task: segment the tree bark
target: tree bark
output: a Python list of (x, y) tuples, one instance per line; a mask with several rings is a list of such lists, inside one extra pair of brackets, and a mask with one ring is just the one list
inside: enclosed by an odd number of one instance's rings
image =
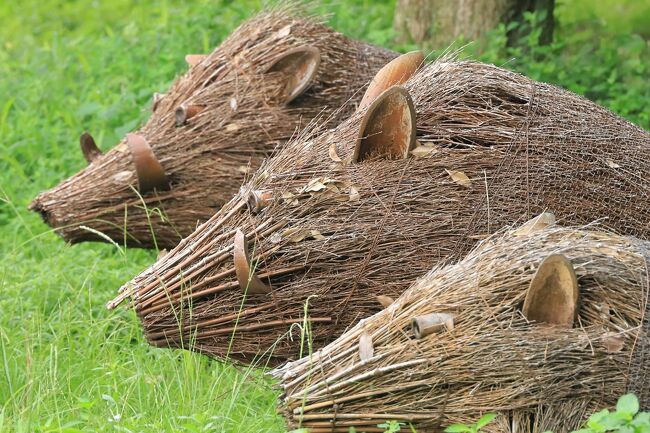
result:
[[(398, 42), (428, 43), (435, 48), (445, 48), (461, 36), (471, 40), (478, 39), (486, 32), (496, 27), (501, 23), (515, 22), (524, 23), (524, 11), (547, 12), (541, 24), (542, 31), (538, 42), (543, 44), (551, 42), (554, 24), (553, 11), (555, 0), (398, 0), (395, 11), (394, 20), (394, 27), (398, 37)], [(509, 45), (515, 44), (528, 30), (525, 26), (521, 25), (508, 32), (508, 41)]]

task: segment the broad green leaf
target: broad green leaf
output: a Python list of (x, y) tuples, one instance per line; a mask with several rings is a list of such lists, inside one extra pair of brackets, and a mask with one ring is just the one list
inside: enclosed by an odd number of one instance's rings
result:
[(616, 407), (617, 412), (620, 412), (628, 415), (633, 416), (639, 411), (639, 403), (637, 397), (633, 394), (626, 394), (619, 398)]
[(479, 429), (490, 423), (490, 422), (496, 418), (497, 414), (495, 413), (489, 413), (485, 414), (477, 421), (476, 426)]
[(590, 416), (587, 422), (587, 426), (593, 429), (594, 429), (599, 426), (600, 421), (606, 416), (609, 415), (609, 410), (605, 409), (595, 413)]
[(641, 412), (636, 415), (636, 416), (632, 422), (633, 425), (638, 426), (647, 425), (650, 429), (650, 412)]
[(472, 432), (472, 428), (468, 426), (463, 424), (450, 424), (444, 431), (447, 433), (457, 433), (468, 432)]

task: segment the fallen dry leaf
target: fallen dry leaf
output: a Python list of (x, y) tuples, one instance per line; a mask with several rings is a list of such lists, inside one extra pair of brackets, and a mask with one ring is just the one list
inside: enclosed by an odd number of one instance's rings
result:
[(368, 333), (364, 332), (360, 337), (359, 342), (359, 355), (361, 361), (365, 361), (373, 357), (374, 353), (374, 349), (373, 345), (372, 338)]
[(425, 157), (434, 153), (438, 150), (437, 149), (432, 147), (424, 146), (418, 146), (411, 150), (411, 154), (416, 157)]
[(350, 186), (349, 201), (354, 202), (358, 201), (360, 199), (360, 195), (358, 190), (356, 187), (352, 186), (351, 188)]
[(464, 172), (460, 171), (449, 170), (445, 169), (445, 170), (450, 177), (451, 177), (453, 181), (460, 185), (464, 187), (470, 187), (471, 185), (471, 180), (466, 176)]
[(329, 152), (328, 152), (331, 159), (336, 162), (342, 162), (342, 160), (338, 155), (336, 151), (336, 144), (334, 143), (332, 143), (329, 148)]
[(528, 234), (538, 232), (550, 226), (555, 224), (555, 217), (553, 213), (549, 212), (545, 212), (531, 219), (523, 224), (517, 229), (512, 233), (516, 236), (519, 236)]
[(601, 341), (602, 345), (608, 353), (614, 353), (619, 352), (623, 349), (625, 340), (623, 336), (617, 333), (609, 332), (604, 335)]
[(288, 24), (276, 32), (275, 36), (279, 39), (287, 36), (291, 33), (291, 29), (292, 25), (290, 24)]
[(384, 295), (377, 295), (376, 298), (379, 303), (385, 308), (392, 304), (394, 301), (391, 297)]

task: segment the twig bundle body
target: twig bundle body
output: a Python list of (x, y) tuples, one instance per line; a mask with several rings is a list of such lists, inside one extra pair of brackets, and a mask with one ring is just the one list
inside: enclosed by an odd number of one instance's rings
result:
[[(617, 398), (629, 390), (637, 391), (644, 404), (650, 404), (650, 327), (647, 317), (650, 312), (650, 243), (633, 238), (580, 229), (550, 228), (537, 233), (518, 235), (511, 232), (495, 236), (483, 242), (459, 263), (435, 268), (384, 310), (363, 321), (318, 352), (274, 371), (283, 389), (281, 408), (290, 428), (306, 427), (313, 431), (347, 431), (352, 424), (360, 431), (390, 419), (414, 424), (418, 432), (438, 431), (438, 427), (454, 422), (471, 423), (484, 411), (498, 411), (501, 415), (485, 432), (541, 432), (549, 430), (565, 432), (575, 429), (593, 409), (615, 405)], [(568, 329), (527, 321), (521, 309), (532, 279), (544, 259), (555, 254), (562, 254), (572, 262), (578, 281), (580, 302), (574, 328)], [(443, 312), (454, 317), (454, 327), (419, 339), (414, 336), (412, 318)], [(373, 358), (361, 362), (358, 349), (362, 336), (372, 341), (374, 352)]]
[[(189, 348), (217, 357), (252, 363), (260, 356), (272, 365), (306, 354), (309, 346), (300, 342), (307, 332), (313, 348), (321, 347), (352, 325), (382, 308), (375, 296), (398, 297), (414, 280), (442, 261), (461, 258), (477, 241), (504, 226), (523, 221), (548, 209), (563, 223), (586, 224), (601, 218), (604, 227), (646, 238), (650, 237), (650, 134), (581, 97), (497, 67), (478, 63), (443, 60), (426, 66), (406, 84), (417, 109), (417, 146), (406, 159), (390, 160), (375, 158), (356, 163), (349, 162), (365, 111), (361, 110), (335, 129), (314, 138), (299, 137), (266, 162), (231, 202), (166, 256), (122, 288), (111, 307), (130, 297), (152, 345)], [(240, 229), (249, 239), (252, 272), (271, 288), (270, 293), (246, 294), (236, 278), (233, 257), (235, 233)], [(255, 191), (272, 197), (260, 211), (248, 210), (246, 204)]]
[[(260, 15), (244, 23), (212, 53), (192, 67), (175, 82), (167, 94), (157, 98), (151, 118), (137, 133), (147, 140), (170, 181), (171, 189), (146, 192), (140, 197), (135, 191), (138, 185), (132, 156), (125, 139), (112, 150), (92, 162), (87, 168), (36, 198), (30, 207), (42, 213), (44, 220), (69, 242), (92, 240), (105, 241), (100, 232), (120, 243), (124, 240), (131, 246), (170, 248), (195, 230), (197, 223), (208, 219), (237, 192), (244, 180), (277, 148), (319, 116), (328, 125), (336, 125), (354, 109), (354, 103), (347, 105), (347, 111), (334, 111), (351, 99), (355, 101), (361, 97), (363, 88), (380, 67), (396, 56), (393, 52), (351, 40), (325, 26), (314, 18), (301, 16), (299, 11), (287, 6)], [(320, 54), (320, 63), (310, 87), (300, 96), (288, 103), (284, 101), (284, 85), (293, 75), (268, 69), (281, 57), (302, 47), (315, 48)], [(91, 232), (79, 226), (91, 227)]]

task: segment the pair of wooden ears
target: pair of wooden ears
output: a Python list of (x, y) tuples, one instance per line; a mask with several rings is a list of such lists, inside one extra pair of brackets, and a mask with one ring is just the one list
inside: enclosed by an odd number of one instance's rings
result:
[(390, 62), (379, 71), (369, 85), (358, 107), (358, 111), (365, 110), (358, 133), (352, 158), (352, 162), (361, 162), (369, 158), (402, 159), (406, 158), (415, 145), (416, 133), (416, 115), (413, 102), (407, 90), (401, 85), (414, 75), (424, 61), (424, 54), (418, 50), (400, 56)]
[[(153, 152), (148, 142), (142, 135), (131, 133), (127, 135), (127, 145), (132, 156), (138, 181), (138, 190), (142, 195), (153, 190), (165, 190), (169, 189), (170, 185), (169, 181), (160, 163)], [(85, 159), (90, 164), (99, 157), (102, 153), (92, 136), (85, 131), (80, 138), (80, 146)]]
[[(315, 47), (306, 45), (288, 50), (272, 61), (264, 73), (282, 73), (285, 78), (284, 84), (281, 90), (280, 99), (285, 105), (290, 103), (304, 93), (311, 85), (316, 77), (321, 60), (320, 51)], [(184, 104), (177, 108), (175, 114), (177, 126), (182, 126), (190, 119), (200, 113), (205, 108), (198, 105), (190, 105)], [(185, 60), (190, 68), (194, 67), (208, 57), (207, 55), (190, 54), (185, 56)], [(154, 112), (160, 100), (164, 95), (155, 93), (152, 108)]]

